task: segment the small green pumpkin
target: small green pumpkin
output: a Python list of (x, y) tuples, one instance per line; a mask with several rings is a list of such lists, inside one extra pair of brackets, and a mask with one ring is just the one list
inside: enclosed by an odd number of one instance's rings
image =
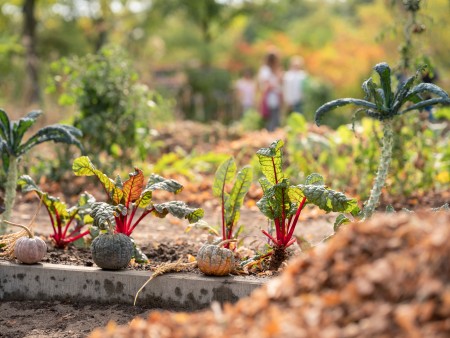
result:
[(118, 270), (126, 268), (132, 257), (134, 248), (132, 240), (127, 236), (121, 233), (103, 233), (94, 239), (91, 245), (91, 251), (93, 259), (96, 265), (103, 269), (112, 270)]
[(231, 241), (229, 240), (220, 242), (219, 244), (206, 244), (201, 247), (197, 255), (197, 259), (198, 267), (204, 274), (214, 276), (225, 276), (229, 274), (233, 271), (235, 263), (234, 257), (234, 253), (230, 250), (221, 246)]

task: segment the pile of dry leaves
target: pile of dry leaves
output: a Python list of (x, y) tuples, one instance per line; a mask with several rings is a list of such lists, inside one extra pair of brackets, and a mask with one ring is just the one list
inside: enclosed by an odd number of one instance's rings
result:
[(413, 214), (381, 215), (368, 222), (349, 225), (327, 243), (290, 263), (281, 276), (272, 280), (263, 288), (256, 291), (248, 298), (222, 308), (217, 304), (213, 304), (211, 310), (193, 314), (182, 313), (152, 312), (147, 320), (135, 319), (126, 328), (109, 324), (104, 330), (92, 332), (91, 338), (105, 337), (290, 337), (450, 337), (450, 215), (446, 213), (421, 213)]

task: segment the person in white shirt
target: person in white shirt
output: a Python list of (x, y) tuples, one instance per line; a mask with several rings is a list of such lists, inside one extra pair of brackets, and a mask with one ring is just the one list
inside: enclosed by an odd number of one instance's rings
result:
[(255, 106), (256, 84), (252, 76), (251, 70), (247, 69), (243, 71), (243, 76), (235, 82), (235, 86), (237, 97), (239, 101), (242, 115), (247, 111), (254, 108)]
[(266, 123), (266, 129), (269, 131), (274, 131), (280, 124), (280, 112), (282, 104), (282, 72), (278, 56), (276, 53), (272, 52), (266, 55), (265, 63), (261, 67), (258, 74), (258, 83), (261, 94), (261, 99), (260, 112)]
[(283, 77), (283, 98), (286, 105), (289, 113), (295, 112), (302, 113), (302, 108), (304, 97), (304, 87), (305, 81), (307, 77), (307, 73), (303, 69), (303, 59), (299, 56), (293, 56), (290, 61), (290, 67), (288, 71), (286, 71)]

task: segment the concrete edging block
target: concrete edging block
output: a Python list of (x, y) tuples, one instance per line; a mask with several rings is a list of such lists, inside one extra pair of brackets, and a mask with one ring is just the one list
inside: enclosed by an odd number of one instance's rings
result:
[[(16, 264), (8, 262), (0, 262), (0, 300), (54, 300), (77, 301), (91, 301), (103, 303), (121, 303), (132, 304), (136, 293), (152, 274), (148, 271), (132, 271), (128, 270), (116, 271), (107, 271), (92, 267), (76, 266), (44, 263), (32, 265)], [(249, 277), (232, 276), (222, 277), (210, 277), (188, 273), (173, 273), (160, 276), (151, 281), (139, 295), (138, 304), (163, 309), (193, 311), (208, 307), (214, 300), (222, 303), (229, 302), (233, 303), (239, 299), (247, 296), (254, 290), (264, 284), (265, 280)]]

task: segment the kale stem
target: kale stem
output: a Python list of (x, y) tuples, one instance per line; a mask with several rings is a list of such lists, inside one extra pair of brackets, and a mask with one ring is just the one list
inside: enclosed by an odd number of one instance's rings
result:
[(16, 194), (16, 187), (18, 176), (18, 163), (19, 159), (17, 157), (10, 155), (9, 158), (9, 165), (7, 173), (5, 188), (5, 211), (2, 218), (2, 222), (0, 224), (0, 234), (6, 233), (7, 227), (7, 223), (4, 221), (8, 221), (10, 219), (15, 200)]
[(392, 152), (394, 136), (393, 132), (392, 123), (392, 119), (388, 119), (382, 122), (383, 126), (383, 134), (382, 147), (380, 161), (374, 184), (371, 191), (369, 199), (366, 204), (363, 210), (363, 220), (370, 218), (374, 212), (377, 205), (378, 204), (382, 189), (384, 187), (389, 169), (392, 157)]

